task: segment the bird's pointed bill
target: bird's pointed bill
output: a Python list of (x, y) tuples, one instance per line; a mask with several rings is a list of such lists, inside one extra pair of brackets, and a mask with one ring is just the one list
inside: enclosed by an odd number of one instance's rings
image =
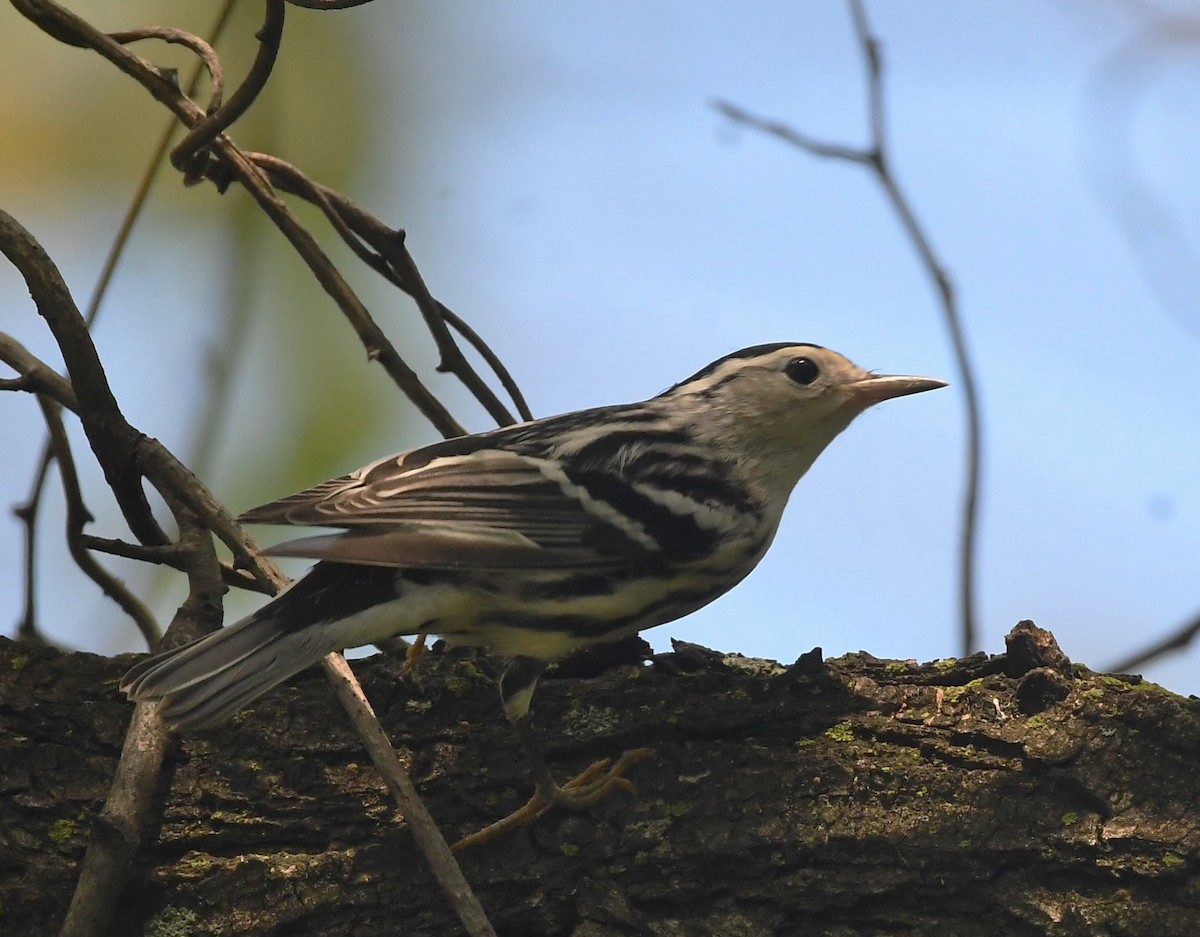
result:
[(850, 384), (847, 388), (855, 400), (868, 406), (885, 400), (932, 390), (947, 386), (947, 382), (937, 379), (918, 376), (898, 375), (872, 375), (867, 378)]

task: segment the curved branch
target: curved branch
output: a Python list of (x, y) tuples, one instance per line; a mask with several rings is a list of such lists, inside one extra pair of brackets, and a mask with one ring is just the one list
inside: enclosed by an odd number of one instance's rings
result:
[(72, 384), (51, 367), (28, 351), (22, 344), (9, 334), (0, 332), (0, 360), (14, 369), (21, 376), (15, 384), (4, 389), (29, 391), (48, 396), (67, 409), (77, 413), (79, 405)]
[[(151, 812), (163, 762), (170, 742), (153, 704), (141, 703), (135, 707), (104, 807), (94, 823), (60, 937), (92, 937), (106, 932), (127, 881), (129, 869), (141, 843), (147, 817)], [(191, 639), (219, 626), (222, 610), (223, 585), (211, 536), (202, 521), (180, 507), (169, 491), (162, 492), (180, 526), (179, 548), (192, 556), (187, 565), (189, 594), (172, 619), (167, 635), (174, 639)]]
[(55, 460), (58, 465), (66, 506), (66, 540), (70, 554), (81, 571), (86, 575), (135, 622), (149, 649), (156, 648), (162, 636), (161, 629), (149, 609), (114, 576), (93, 557), (83, 542), (83, 529), (93, 518), (84, 503), (74, 460), (58, 404), (39, 394), (37, 398), (43, 414)]
[(222, 64), (211, 44), (200, 37), (186, 31), (172, 27), (158, 26), (109, 33), (110, 38), (123, 45), (128, 43), (150, 39), (157, 39), (167, 43), (181, 45), (191, 50), (200, 60), (203, 68), (210, 75), (210, 99), (205, 111), (210, 114), (221, 107), (224, 91), (224, 76)]
[[(219, 165), (207, 164), (204, 172), (221, 188), (237, 178), (289, 240), (351, 323), (373, 360), (378, 360), (401, 389), (445, 436), (461, 435), (464, 430), (400, 356), (315, 241), (274, 194), (251, 158), (220, 133), (210, 141)], [(394, 275), (384, 274), (414, 298), (437, 344), (441, 359), (439, 370), (454, 372), (499, 424), (513, 423), (513, 417), (471, 366), (449, 334), (442, 305), (431, 297), (403, 240), (402, 233), (389, 228), (348, 199), (314, 183), (286, 162), (254, 153), (282, 185), (321, 206), (332, 221), (334, 205), (346, 224), (336, 226), (344, 238), (348, 228), (365, 239), (381, 256), (373, 263), (356, 247), (356, 253), (382, 273), (379, 262), (385, 263)], [(12, 0), (19, 10), (52, 35), (70, 37), (71, 44), (93, 48), (141, 83), (156, 98), (168, 106), (194, 132), (206, 117), (162, 72), (80, 18), (46, 0)], [(269, 51), (282, 26), (281, 11), (278, 19), (269, 18), (259, 59), (263, 81), (273, 54)], [(498, 358), (490, 352), (483, 355), (511, 394), (516, 383), (498, 364)], [(257, 78), (244, 84), (234, 96), (240, 100), (257, 93)], [(513, 398), (525, 419), (532, 418), (518, 392)], [(218, 114), (233, 113), (233, 98)], [(269, 13), (274, 12), (279, 0), (270, 0)], [(182, 143), (173, 154), (173, 161), (179, 161)], [(478, 349), (483, 345), (477, 335), (472, 342)], [(318, 192), (331, 204), (324, 206)]]
[(448, 324), (458, 332), (480, 355), (491, 369), (512, 400), (522, 420), (530, 422), (534, 418), (522, 393), (511, 374), (496, 354), (469, 324), (445, 305), (439, 303), (442, 315)]
[(199, 182), (204, 176), (205, 151), (216, 138), (251, 106), (263, 89), (273, 70), (282, 37), (285, 7), (282, 0), (267, 0), (264, 24), (257, 34), (259, 48), (255, 59), (245, 78), (224, 106), (214, 111), (211, 107), (207, 116), (196, 122), (170, 155), (172, 165), (183, 172), (185, 184)]
[[(171, 493), (207, 522), (209, 527), (233, 552), (236, 563), (247, 570), (273, 593), (288, 581), (275, 565), (262, 555), (258, 546), (221, 502), (181, 463), (157, 440), (142, 434), (126, 424), (127, 432), (121, 430), (122, 443), (129, 447), (124, 454), (139, 480), (145, 476), (161, 494)], [(80, 406), (70, 382), (34, 356), (10, 336), (0, 332), (0, 359), (18, 371), (23, 385), (17, 388), (48, 396), (66, 408), (78, 412)], [(4, 230), (3, 221), (7, 216), (0, 210), (0, 235)], [(170, 544), (165, 541), (150, 546), (166, 547)]]
[(374, 0), (286, 0), (293, 5), (302, 8), (323, 11), (331, 11), (349, 9), (369, 3)]
[[(85, 322), (90, 330), (93, 325), (137, 220), (146, 202), (172, 135), (178, 125), (176, 120), (169, 118), (109, 249), (85, 313)], [(27, 641), (41, 641), (37, 621), (36, 570), (37, 554), (37, 522), (41, 499), (53, 455), (49, 439), (43, 443), (28, 500), (14, 511), (25, 528), (24, 573), (24, 608), (18, 628), (18, 638)], [(202, 61), (196, 65), (187, 87), (187, 96), (194, 97), (199, 86), (200, 77), (207, 67), (210, 78), (210, 111), (221, 102), (223, 79), (219, 61), (213, 50), (213, 44), (223, 32), (233, 8), (233, 0), (225, 0), (211, 31), (212, 40), (191, 46)]]
[(291, 163), (269, 154), (249, 152), (245, 155), (267, 173), (271, 183), (281, 190), (300, 197), (321, 209), (337, 233), (363, 262), (414, 299), (438, 345), (441, 361), (437, 370), (454, 373), (501, 426), (515, 422), (512, 415), (468, 362), (446, 329), (449, 324), (461, 333), (484, 358), (512, 399), (523, 420), (533, 419), (526, 403), (511, 375), (483, 340), (456, 315), (431, 296), (406, 245), (403, 231), (390, 228), (374, 215), (348, 197), (311, 179)]
[(63, 355), (72, 386), (80, 391), (74, 409), (78, 412), (86, 435), (126, 520), (134, 534), (145, 543), (159, 544), (169, 542), (154, 517), (132, 458), (133, 444), (138, 434), (121, 413), (86, 324), (56, 266), (42, 248), (15, 219), (0, 209), (0, 248), (22, 275), (40, 314), (46, 320)]
[[(271, 187), (259, 169), (222, 133), (210, 145), (219, 165), (208, 164), (206, 172), (221, 188), (236, 179), (251, 195), (267, 216), (283, 233), (355, 329), (372, 360), (376, 360), (429, 421), (445, 436), (461, 435), (464, 430), (443, 404), (427, 389), (414, 370), (402, 358), (325, 253)], [(137, 56), (86, 21), (49, 0), (12, 0), (17, 9), (50, 34), (95, 50), (135, 80), (191, 128), (205, 116), (197, 105), (180, 92), (168, 75)]]

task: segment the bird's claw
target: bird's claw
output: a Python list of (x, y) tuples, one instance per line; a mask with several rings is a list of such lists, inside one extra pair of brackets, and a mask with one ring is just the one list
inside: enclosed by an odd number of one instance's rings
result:
[(624, 752), (614, 764), (609, 758), (595, 762), (575, 777), (560, 786), (556, 785), (549, 791), (537, 790), (526, 804), (507, 816), (457, 841), (451, 848), (456, 852), (469, 847), (479, 845), (509, 831), (532, 822), (556, 807), (577, 810), (592, 806), (616, 791), (624, 791), (635, 797), (639, 796), (636, 786), (623, 775), (631, 766), (655, 754), (652, 748), (639, 748)]

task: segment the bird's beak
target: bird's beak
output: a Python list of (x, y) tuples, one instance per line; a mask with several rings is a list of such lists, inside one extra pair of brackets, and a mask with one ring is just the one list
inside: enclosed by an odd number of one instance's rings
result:
[(863, 406), (870, 406), (884, 400), (931, 390), (947, 386), (945, 381), (926, 377), (897, 375), (872, 375), (867, 378), (848, 384), (847, 389), (852, 399)]

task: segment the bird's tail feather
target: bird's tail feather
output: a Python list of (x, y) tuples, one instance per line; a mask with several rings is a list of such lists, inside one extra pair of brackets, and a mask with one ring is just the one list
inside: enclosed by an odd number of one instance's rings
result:
[(245, 706), (297, 672), (316, 662), (330, 650), (314, 639), (320, 628), (288, 629), (278, 617), (260, 612), (235, 624), (137, 664), (124, 677), (120, 686), (132, 700), (159, 700), (159, 714), (167, 726), (184, 732), (213, 727), (224, 722)]

